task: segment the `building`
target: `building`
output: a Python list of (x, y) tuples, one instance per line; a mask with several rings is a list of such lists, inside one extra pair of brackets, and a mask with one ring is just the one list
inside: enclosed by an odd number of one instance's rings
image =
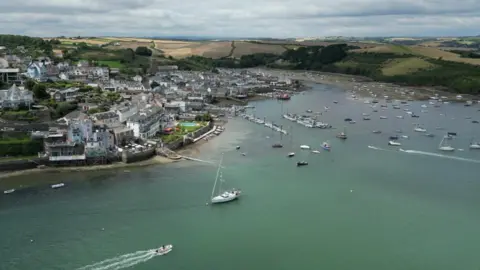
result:
[(67, 140), (68, 142), (83, 143), (87, 142), (93, 135), (93, 121), (90, 119), (86, 117), (82, 117), (82, 118), (72, 120), (68, 123)]
[(74, 101), (78, 99), (77, 98), (82, 96), (82, 93), (78, 91), (81, 89), (77, 88), (67, 88), (69, 89), (58, 90), (53, 93), (53, 98), (58, 102), (70, 101)]
[(126, 121), (131, 117), (137, 114), (138, 112), (138, 107), (134, 105), (127, 105), (117, 109), (116, 112), (119, 117), (119, 121), (121, 122), (125, 122)]
[(110, 125), (118, 125), (120, 122), (120, 118), (118, 114), (116, 112), (112, 111), (108, 111), (106, 112), (102, 112), (96, 113), (91, 116), (94, 121), (99, 124)]
[(20, 106), (30, 106), (34, 99), (33, 98), (33, 94), (31, 91), (27, 90), (23, 90), (19, 88), (14, 84), (8, 89), (6, 90), (0, 90), (0, 107), (3, 108), (17, 108)]
[(114, 134), (105, 126), (94, 126), (92, 134), (87, 140), (85, 147), (85, 153), (87, 157), (97, 158), (100, 157), (107, 157), (107, 151), (111, 151), (115, 148), (114, 139)]
[(47, 75), (47, 71), (45, 66), (43, 63), (39, 62), (32, 62), (28, 65), (26, 75), (27, 77), (35, 80), (40, 81), (45, 79)]
[(11, 84), (19, 80), (20, 69), (16, 68), (0, 68), (0, 81), (9, 84)]
[(113, 131), (115, 140), (115, 145), (119, 146), (124, 145), (129, 141), (134, 138), (134, 133), (132, 129), (124, 126), (118, 126), (114, 128), (113, 127)]
[(159, 107), (151, 107), (141, 111), (137, 114), (129, 119), (127, 122), (127, 127), (131, 128), (134, 132), (134, 136), (144, 139), (150, 138), (156, 135), (156, 133), (163, 129), (164, 122), (163, 119), (164, 115), (163, 112), (163, 108)]

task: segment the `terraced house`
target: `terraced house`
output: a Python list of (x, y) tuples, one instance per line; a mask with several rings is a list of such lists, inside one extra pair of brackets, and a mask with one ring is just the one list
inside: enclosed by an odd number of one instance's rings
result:
[(33, 103), (33, 94), (31, 91), (23, 89), (18, 88), (16, 85), (12, 85), (9, 89), (5, 90), (0, 90), (0, 108), (17, 108), (20, 106), (30, 106), (31, 103)]
[(150, 138), (156, 135), (156, 133), (162, 130), (165, 124), (165, 116), (162, 107), (148, 107), (142, 110), (137, 114), (131, 117), (127, 122), (127, 126), (133, 130), (134, 136), (139, 138), (146, 139)]

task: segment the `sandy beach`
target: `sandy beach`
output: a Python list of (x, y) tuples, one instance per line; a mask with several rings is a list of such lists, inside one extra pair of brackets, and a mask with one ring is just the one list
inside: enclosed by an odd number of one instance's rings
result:
[(371, 79), (366, 77), (343, 74), (331, 73), (308, 71), (309, 72), (301, 71), (284, 70), (270, 69), (262, 69), (262, 72), (276, 76), (282, 77), (284, 76), (294, 80), (298, 80), (310, 83), (317, 83), (336, 86), (350, 92), (355, 93), (356, 96), (366, 98), (373, 98), (375, 94), (377, 99), (382, 99), (386, 96), (393, 100), (427, 100), (432, 96), (437, 95), (446, 97), (444, 101), (461, 101), (459, 102), (475, 99), (475, 96), (465, 95), (464, 94), (461, 100), (456, 99), (457, 94), (445, 91), (440, 88), (427, 87), (402, 86), (389, 83), (376, 82)]

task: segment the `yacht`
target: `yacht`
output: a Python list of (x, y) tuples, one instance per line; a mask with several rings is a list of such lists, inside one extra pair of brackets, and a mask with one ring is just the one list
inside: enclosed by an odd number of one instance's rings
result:
[(414, 131), (417, 132), (422, 132), (423, 133), (427, 131), (426, 129), (420, 126), (418, 126), (414, 128)]
[[(212, 191), (211, 198), (211, 203), (213, 204), (224, 203), (229, 202), (235, 200), (240, 196), (241, 192), (241, 191), (234, 189), (222, 191), (222, 183), (226, 182), (222, 179), (221, 169), (222, 167), (221, 165), (223, 161), (223, 153), (217, 170), (217, 174)], [(218, 190), (216, 189), (217, 185), (218, 181), (219, 182), (218, 186)]]
[(445, 139), (449, 139), (449, 136), (447, 135), (445, 135), (442, 139), (438, 147), (439, 150), (442, 151), (451, 152), (455, 150), (455, 148), (454, 148), (448, 144), (446, 142), (445, 144)]

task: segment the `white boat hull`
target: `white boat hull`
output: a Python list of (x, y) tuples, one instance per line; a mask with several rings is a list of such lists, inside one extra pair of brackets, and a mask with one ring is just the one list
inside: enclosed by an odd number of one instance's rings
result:
[(214, 204), (224, 203), (232, 201), (238, 199), (239, 195), (240, 197), (240, 192), (238, 191), (233, 191), (229, 192), (224, 192), (223, 194), (216, 196), (211, 199), (211, 203)]
[(388, 144), (392, 146), (401, 146), (401, 143), (393, 141), (389, 141), (389, 143)]
[(447, 146), (443, 146), (445, 147), (439, 147), (439, 149), (440, 151), (451, 152), (455, 150), (455, 148)]
[(300, 148), (306, 150), (310, 149), (310, 146), (306, 145), (301, 145)]
[(172, 251), (173, 247), (173, 245), (167, 245), (163, 248), (160, 248), (155, 251), (158, 257), (159, 256), (165, 255)]
[(472, 144), (471, 146), (470, 144), (470, 149), (480, 149), (480, 144)]

